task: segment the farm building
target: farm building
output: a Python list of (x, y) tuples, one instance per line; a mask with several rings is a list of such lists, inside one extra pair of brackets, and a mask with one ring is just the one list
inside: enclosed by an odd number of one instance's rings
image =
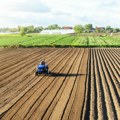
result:
[(57, 30), (45, 30), (41, 31), (40, 35), (41, 34), (69, 34), (74, 33), (74, 30), (72, 29), (59, 29)]

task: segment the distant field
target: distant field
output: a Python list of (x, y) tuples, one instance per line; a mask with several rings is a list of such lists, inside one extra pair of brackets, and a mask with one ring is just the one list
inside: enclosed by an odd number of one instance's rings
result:
[(57, 47), (61, 46), (66, 47), (66, 46), (81, 47), (119, 47), (120, 45), (120, 37), (118, 36), (82, 36), (66, 35), (39, 35), (39, 34), (22, 36), (15, 34), (17, 35), (0, 35), (0, 47), (12, 47), (16, 46), (20, 47), (18, 46), (25, 47), (31, 47), (48, 46), (53, 46)]

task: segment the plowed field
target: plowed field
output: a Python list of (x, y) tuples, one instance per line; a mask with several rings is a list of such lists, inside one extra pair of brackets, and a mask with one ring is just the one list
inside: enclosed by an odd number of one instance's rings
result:
[[(0, 119), (3, 120), (49, 120), (47, 119), (54, 120), (90, 120), (102, 119), (116, 120), (120, 119), (120, 49), (118, 48), (99, 49), (77, 48), (15, 48), (0, 48)], [(50, 69), (54, 74), (50, 76), (43, 75), (35, 76), (36, 66), (41, 60), (45, 60), (48, 64)]]

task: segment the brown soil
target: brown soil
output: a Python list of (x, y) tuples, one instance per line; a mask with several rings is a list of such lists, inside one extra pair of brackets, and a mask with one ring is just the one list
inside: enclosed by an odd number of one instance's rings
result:
[[(112, 119), (116, 120), (120, 118), (120, 101), (119, 103), (120, 97), (120, 49), (118, 48), (104, 49), (73, 48), (1, 48), (0, 51), (0, 114), (0, 119), (3, 120), (49, 120), (47, 119), (54, 120), (81, 120)], [(36, 66), (41, 60), (45, 60), (48, 64), (51, 72), (55, 73), (50, 76), (41, 75), (39, 76), (35, 76)]]

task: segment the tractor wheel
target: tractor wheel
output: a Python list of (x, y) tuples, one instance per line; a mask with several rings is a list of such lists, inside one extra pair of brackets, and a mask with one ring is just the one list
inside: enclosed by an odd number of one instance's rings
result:
[(37, 73), (36, 71), (35, 76), (38, 76), (38, 72)]

